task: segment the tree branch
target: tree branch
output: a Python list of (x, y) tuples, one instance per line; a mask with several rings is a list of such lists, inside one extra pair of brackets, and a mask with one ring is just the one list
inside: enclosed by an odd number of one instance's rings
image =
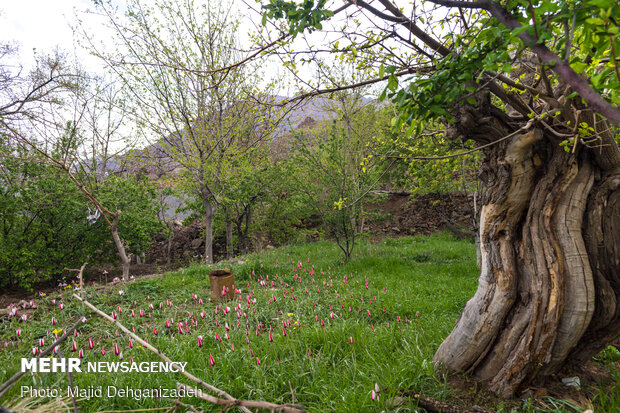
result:
[[(55, 347), (67, 339), (80, 324), (86, 322), (86, 317), (79, 317), (78, 321), (74, 325), (67, 329), (66, 329), (64, 334), (53, 343), (49, 347), (43, 351), (39, 353), (36, 359), (39, 359), (44, 357), (51, 352), (52, 352)], [(26, 373), (20, 371), (15, 374), (1, 385), (0, 386), (0, 398), (5, 395), (6, 392)]]
[[(124, 332), (136, 340), (139, 344), (153, 352), (168, 363), (172, 363), (174, 362), (161, 351), (145, 341), (140, 337), (133, 333), (117, 320), (114, 319), (107, 314), (103, 312), (86, 300), (76, 294), (72, 296), (80, 301), (89, 308), (108, 321), (115, 325)], [(182, 374), (189, 379), (211, 391), (219, 396), (231, 401), (235, 401), (237, 400), (224, 391), (219, 389), (212, 385), (207, 383), (185, 371), (181, 371)], [(252, 413), (248, 409), (241, 407), (242, 410), (246, 413)]]
[(291, 405), (280, 405), (263, 401), (239, 400), (225, 400), (209, 395), (205, 395), (198, 389), (187, 386), (181, 383), (177, 383), (177, 387), (179, 390), (183, 390), (191, 392), (197, 397), (214, 404), (225, 406), (225, 410), (231, 407), (250, 408), (261, 408), (270, 410), (274, 412), (291, 413), (304, 413), (305, 411), (302, 407)]

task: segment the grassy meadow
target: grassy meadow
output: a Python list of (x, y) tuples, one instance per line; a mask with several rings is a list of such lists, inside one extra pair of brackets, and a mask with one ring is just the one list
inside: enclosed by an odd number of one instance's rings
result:
[[(458, 403), (443, 377), (434, 373), (431, 357), (441, 342), (451, 330), (464, 305), (476, 290), (478, 273), (473, 243), (442, 235), (388, 239), (377, 244), (361, 241), (348, 264), (341, 263), (338, 247), (330, 242), (293, 245), (252, 254), (216, 266), (232, 268), (239, 293), (234, 300), (220, 306), (210, 301), (208, 266), (196, 265), (170, 273), (107, 286), (89, 285), (85, 289), (91, 303), (108, 314), (115, 313), (119, 321), (172, 359), (187, 362), (186, 370), (237, 398), (282, 403), (297, 403), (314, 412), (352, 412), (415, 411), (413, 404), (392, 408), (388, 403), (399, 389), (414, 389), (429, 396)], [(133, 343), (118, 329), (71, 297), (75, 287), (68, 287), (35, 299), (36, 308), (24, 320), (19, 316), (0, 319), (0, 384), (19, 370), (21, 357), (31, 357), (34, 348), (45, 348), (54, 341), (54, 331), (59, 334), (81, 316), (89, 318), (60, 348), (66, 357), (77, 357), (81, 348), (86, 361), (161, 361), (157, 355)], [(77, 402), (81, 412), (146, 409), (163, 412), (175, 404), (175, 399), (105, 397), (107, 386), (138, 388), (176, 388), (176, 382), (195, 385), (180, 374), (170, 373), (82, 373), (73, 373), (73, 385), (103, 387), (104, 397), (85, 398)], [(40, 397), (31, 399), (20, 392), (22, 386), (67, 389), (68, 377), (61, 373), (27, 373), (0, 402), (4, 405), (50, 402)], [(496, 406), (503, 411), (541, 410), (539, 402), (526, 401)], [(221, 411), (221, 406), (214, 406), (193, 397), (181, 400), (203, 411)], [(549, 400), (550, 411), (575, 411), (570, 402)], [(618, 386), (598, 402), (616, 407)], [(381, 389), (377, 400), (370, 397), (376, 383)], [(614, 362), (615, 353), (606, 356)], [(115, 342), (120, 352), (115, 355)]]

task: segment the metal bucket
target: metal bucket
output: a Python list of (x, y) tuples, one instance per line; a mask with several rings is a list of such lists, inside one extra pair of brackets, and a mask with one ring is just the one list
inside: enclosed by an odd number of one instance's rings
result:
[(216, 302), (227, 301), (231, 300), (234, 296), (235, 292), (234, 283), (234, 275), (230, 269), (215, 269), (210, 271), (209, 277), (212, 301)]

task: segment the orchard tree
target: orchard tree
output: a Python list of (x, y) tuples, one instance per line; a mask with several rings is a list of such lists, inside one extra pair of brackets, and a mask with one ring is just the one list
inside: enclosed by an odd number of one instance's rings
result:
[(211, 1), (199, 6), (190, 0), (179, 3), (171, 0), (159, 0), (149, 5), (139, 0), (130, 0), (125, 15), (121, 16), (108, 1), (97, 2), (97, 12), (103, 16), (115, 34), (115, 50), (110, 52), (95, 42), (84, 28), (84, 38), (93, 52), (102, 59), (121, 81), (133, 106), (134, 119), (148, 139), (178, 165), (185, 181), (182, 185), (190, 195), (200, 200), (205, 228), (205, 243), (204, 260), (209, 263), (213, 262), (213, 219), (227, 185), (229, 166), (268, 136), (270, 117), (265, 115), (265, 107), (259, 104), (262, 99), (256, 89), (260, 74), (248, 66), (235, 64), (243, 58), (238, 39), (239, 22), (232, 17), (232, 4)]
[[(397, 108), (393, 126), (414, 138), (424, 132), (424, 122), (444, 121), (448, 138), (474, 141), (474, 148), (484, 154), (479, 175), (485, 186), (479, 232), (483, 260), (477, 293), (467, 303), (451, 334), (443, 341), (433, 360), (450, 371), (465, 371), (486, 382), (490, 388), (504, 396), (512, 396), (570, 364), (580, 365), (620, 336), (620, 154), (617, 129), (620, 124), (620, 20), (620, 5), (615, 0), (490, 0), (468, 1), (436, 0), (410, 2), (346, 0), (346, 16), (329, 11), (326, 0), (306, 1), (264, 0), (264, 24), (269, 25), (272, 18), (286, 23), (286, 34), (293, 38), (328, 27), (344, 28), (342, 38), (326, 47), (315, 41), (304, 43), (312, 46), (301, 51), (313, 57), (325, 50), (358, 62), (360, 68), (376, 68), (376, 81), (387, 82), (382, 98), (391, 99)], [(355, 84), (342, 84), (339, 89), (355, 88)], [(323, 93), (319, 87), (310, 94)]]
[[(38, 56), (34, 69), (26, 75), (12, 69), (6, 60), (0, 60), (0, 135), (2, 147), (1, 156), (8, 161), (17, 159), (18, 165), (42, 164), (54, 169), (65, 177), (83, 197), (86, 202), (83, 209), (84, 217), (89, 212), (93, 222), (101, 217), (113, 240), (113, 244), (121, 260), (124, 277), (129, 275), (130, 260), (126, 248), (126, 241), (119, 232), (122, 210), (111, 206), (125, 205), (128, 209), (132, 209), (132, 202), (125, 203), (119, 198), (112, 201), (101, 196), (100, 192), (110, 181), (106, 179), (112, 169), (111, 160), (129, 146), (120, 136), (123, 122), (122, 108), (112, 85), (100, 79), (91, 78), (78, 68), (70, 66), (66, 58), (60, 53)], [(135, 197), (142, 198), (150, 196), (135, 186), (121, 198)], [(0, 58), (7, 59), (15, 51), (6, 47)], [(144, 248), (143, 231), (133, 232), (141, 239), (138, 250)], [(149, 214), (150, 209), (141, 204), (144, 215), (136, 214), (142, 218)], [(40, 180), (50, 176), (48, 171), (39, 172)], [(18, 171), (16, 179), (23, 179), (28, 175)], [(142, 225), (140, 221), (127, 221), (124, 226), (135, 224)], [(73, 208), (67, 208), (66, 213), (72, 216)], [(63, 209), (55, 208), (56, 213), (63, 213)], [(107, 244), (109, 238), (98, 239)], [(91, 254), (82, 257), (88, 261)], [(14, 195), (22, 198), (18, 190)], [(148, 231), (157, 231), (155, 226)], [(91, 241), (98, 238), (93, 234)], [(105, 246), (99, 245), (101, 249), (106, 250)]]
[(354, 248), (356, 237), (362, 230), (364, 223), (364, 213), (363, 202), (370, 191), (375, 188), (387, 168), (391, 167), (371, 157), (375, 139), (380, 139), (390, 123), (375, 102), (366, 102), (360, 91), (342, 91), (336, 93), (333, 99), (323, 101), (325, 113), (332, 119), (319, 122), (294, 132), (293, 161), (299, 170), (297, 190), (305, 196), (307, 203), (321, 219), (327, 236), (335, 239), (344, 255), (344, 260), (348, 261)]

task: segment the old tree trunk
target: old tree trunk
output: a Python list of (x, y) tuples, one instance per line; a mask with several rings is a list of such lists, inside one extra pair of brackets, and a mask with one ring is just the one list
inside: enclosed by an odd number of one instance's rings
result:
[(482, 263), (477, 292), (467, 303), (454, 329), (435, 354), (434, 360), (450, 371), (465, 371), (488, 383), (491, 389), (506, 397), (510, 397), (570, 364), (590, 359), (620, 335), (620, 155), (613, 130), (601, 120), (596, 121), (584, 111), (578, 121), (587, 123), (596, 131), (594, 139), (586, 144), (580, 140), (568, 153), (559, 143), (563, 140), (541, 123), (530, 122), (531, 127), (523, 128), (525, 121), (511, 122), (507, 116), (493, 112), (489, 105), (479, 105), (477, 109), (470, 107), (460, 109), (451, 133), (473, 139), (480, 145), (514, 134), (509, 138), (486, 148), (480, 177), (486, 186), (480, 218), (480, 232)]

